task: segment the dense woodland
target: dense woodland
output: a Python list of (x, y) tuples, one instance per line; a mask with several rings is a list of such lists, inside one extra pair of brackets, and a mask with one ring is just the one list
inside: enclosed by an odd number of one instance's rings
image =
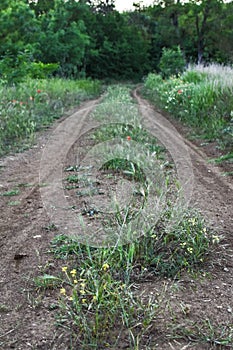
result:
[(163, 48), (175, 48), (179, 47), (187, 63), (200, 63), (217, 62), (231, 65), (233, 61), (233, 1), (225, 2), (221, 0), (192, 0), (184, 3), (180, 0), (161, 0), (155, 1), (153, 6), (143, 7), (143, 1), (134, 5), (134, 11), (119, 13), (115, 8), (114, 0), (0, 0), (0, 79), (10, 81), (16, 81), (28, 74), (33, 77), (40, 77), (51, 74), (66, 78), (90, 77), (100, 79), (140, 79), (149, 72), (159, 70), (159, 63)]

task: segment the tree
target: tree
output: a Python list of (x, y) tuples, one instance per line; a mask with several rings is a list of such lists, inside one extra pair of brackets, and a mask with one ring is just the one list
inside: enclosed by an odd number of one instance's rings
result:
[[(188, 3), (184, 5), (185, 13), (182, 20), (183, 24), (183, 30), (185, 34), (186, 38), (192, 36), (192, 44), (196, 48), (197, 62), (201, 63), (204, 61), (209, 60), (215, 49), (211, 37), (218, 35), (218, 30), (215, 25), (220, 22), (219, 21), (221, 15), (223, 3), (221, 0), (204, 0), (197, 2), (193, 0)], [(212, 52), (210, 51), (212, 46)]]
[(78, 77), (82, 68), (86, 49), (89, 44), (89, 37), (87, 34), (85, 25), (83, 19), (74, 18), (74, 14), (75, 12), (79, 13), (79, 4), (74, 1), (68, 1), (64, 3), (62, 0), (55, 0), (54, 9), (50, 9), (48, 12), (43, 14), (40, 19), (41, 23), (41, 32), (38, 45), (37, 59), (45, 63), (53, 63), (58, 62), (60, 66), (60, 75), (66, 77)]
[(163, 1), (156, 1), (153, 7), (148, 8), (147, 12), (156, 23), (154, 34), (152, 38), (152, 53), (156, 54), (155, 64), (158, 60), (158, 47), (161, 53), (161, 47), (172, 48), (178, 44), (186, 58), (186, 59), (200, 63), (204, 61), (218, 60), (222, 62), (232, 60), (232, 44), (233, 40), (232, 13), (233, 2), (227, 3), (222, 0), (192, 0), (184, 2), (180, 0), (165, 0)]
[(233, 62), (233, 24), (232, 26), (233, 20), (233, 2), (229, 3), (221, 3), (217, 11), (217, 17), (215, 12), (212, 14), (211, 23), (211, 29), (208, 33), (207, 41), (209, 55), (212, 60), (221, 63), (228, 63)]
[(43, 14), (47, 13), (52, 9), (54, 8), (55, 2), (54, 0), (27, 0), (27, 2), (31, 8), (35, 13), (37, 17), (38, 17)]
[(105, 15), (115, 10), (115, 0), (87, 0), (87, 3), (90, 5), (94, 12), (100, 13)]
[(135, 26), (129, 25), (126, 17), (114, 11), (105, 15), (99, 13), (95, 14), (94, 29), (93, 27), (91, 36), (93, 45), (90, 54), (87, 59), (87, 64), (86, 69), (88, 75), (98, 78), (129, 79), (138, 79), (148, 72), (149, 62), (148, 56), (149, 48), (148, 43), (143, 36), (141, 31)]
[(32, 11), (24, 0), (2, 0), (0, 7), (0, 56), (3, 56), (8, 53), (9, 54), (16, 55), (20, 51), (28, 50), (33, 52), (34, 44), (37, 38), (37, 34), (38, 24), (34, 15), (34, 12)]
[(159, 67), (162, 74), (163, 78), (168, 78), (173, 75), (176, 76), (184, 71), (186, 62), (185, 61), (182, 53), (179, 46), (175, 49), (168, 49), (164, 48), (162, 52), (162, 56), (160, 60)]
[(35, 42), (37, 41), (38, 23), (32, 11), (24, 0), (2, 0), (0, 6), (0, 75), (3, 80), (9, 83), (15, 83), (23, 79), (27, 75), (29, 66), (33, 58), (35, 51)]

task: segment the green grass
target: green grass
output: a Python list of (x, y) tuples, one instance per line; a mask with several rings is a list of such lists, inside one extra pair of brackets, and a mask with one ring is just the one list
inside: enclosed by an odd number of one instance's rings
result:
[[(74, 269), (70, 269), (66, 266), (62, 266), (63, 278), (63, 283), (60, 289), (60, 318), (58, 322), (60, 326), (71, 327), (74, 333), (79, 336), (74, 337), (76, 346), (86, 349), (99, 349), (103, 347), (111, 348), (113, 345), (116, 349), (120, 341), (120, 336), (125, 332), (132, 349), (136, 344), (140, 337), (148, 331), (151, 321), (158, 313), (158, 304), (155, 298), (151, 297), (147, 302), (142, 303), (136, 294), (135, 295), (129, 285), (122, 283), (122, 281), (112, 278), (111, 272), (111, 268), (107, 263), (103, 263), (97, 270), (93, 266), (87, 270), (85, 267), (81, 271)], [(130, 332), (126, 331), (130, 328)]]
[[(112, 266), (112, 272), (114, 276), (121, 275), (125, 282), (133, 281), (134, 277), (143, 279), (148, 273), (152, 273), (156, 275), (172, 277), (182, 272), (183, 269), (192, 271), (206, 260), (211, 244), (219, 243), (219, 236), (210, 233), (200, 215), (187, 212), (182, 222), (177, 222), (171, 231), (166, 232), (166, 221), (169, 220), (169, 213), (166, 213), (167, 218), (163, 217), (153, 230), (131, 243), (121, 246), (100, 249), (88, 247), (78, 243), (76, 239), (63, 235), (57, 236), (52, 242), (51, 252), (58, 258), (63, 258), (67, 259), (70, 254), (75, 254), (78, 263), (85, 261), (95, 265), (99, 263), (102, 264), (105, 262)], [(134, 266), (138, 266), (140, 271), (138, 276), (135, 275)], [(89, 256), (90, 252), (91, 258)]]
[(159, 318), (162, 308), (163, 294), (150, 296), (143, 298), (135, 287), (135, 283), (139, 284), (148, 279), (164, 276), (177, 278), (182, 271), (196, 272), (201, 270), (201, 267), (208, 257), (209, 250), (219, 241), (219, 237), (210, 233), (199, 215), (188, 212), (183, 221), (175, 226), (172, 231), (168, 232), (163, 228), (163, 218), (154, 230), (131, 244), (106, 248), (95, 248), (81, 244), (76, 239), (63, 235), (56, 235), (51, 243), (50, 253), (56, 259), (61, 260), (61, 270), (55, 275), (45, 274), (35, 279), (35, 286), (42, 289), (52, 288), (57, 291), (59, 312), (58, 313), (57, 324), (65, 330), (69, 329), (72, 333), (74, 347), (99, 349), (103, 347), (117, 348), (122, 336), (126, 339), (129, 349), (140, 349), (143, 344), (143, 336), (150, 334), (150, 330)]
[(140, 124), (132, 125), (125, 123), (113, 123), (115, 124), (106, 125), (102, 126), (95, 131), (92, 135), (93, 140), (97, 142), (103, 142), (114, 139), (114, 138), (118, 138), (129, 141), (134, 141), (148, 148), (148, 150), (156, 155), (157, 159), (164, 159), (164, 154), (165, 148), (158, 144), (158, 140), (150, 134), (147, 130), (143, 129)]
[(0, 156), (12, 150), (21, 150), (30, 145), (33, 140), (35, 133), (43, 127), (47, 127), (53, 120), (62, 116), (67, 110), (79, 105), (81, 101), (95, 97), (99, 95), (101, 91), (101, 85), (99, 81), (83, 80), (78, 81), (61, 79), (43, 79), (39, 80), (33, 79), (29, 79), (15, 86), (10, 86), (0, 85), (0, 94), (1, 98), (0, 109)]
[(218, 164), (220, 164), (225, 161), (229, 162), (233, 162), (233, 153), (231, 152), (229, 153), (228, 153), (217, 158), (211, 159), (210, 162), (214, 162)]
[(178, 78), (172, 77), (164, 81), (159, 75), (149, 74), (144, 84), (144, 92), (154, 103), (174, 117), (177, 118), (192, 128), (192, 132), (197, 135), (201, 135), (202, 138), (209, 140), (216, 140), (223, 149), (232, 149), (233, 129), (233, 69), (229, 67), (228, 68), (214, 65), (211, 71), (211, 67), (206, 67), (195, 66), (190, 68)]
[(201, 344), (208, 344), (214, 349), (231, 349), (233, 341), (233, 325), (229, 323), (229, 324), (225, 325), (221, 324), (215, 324), (209, 319), (205, 319), (207, 320), (202, 320), (200, 324), (191, 324), (187, 327), (182, 327), (178, 324), (175, 328), (173, 336), (171, 334), (171, 338), (180, 339), (188, 339), (194, 343)]
[(8, 205), (11, 206), (16, 206), (21, 204), (21, 202), (19, 201), (12, 201), (8, 202)]
[(15, 189), (14, 189), (1, 193), (0, 194), (2, 196), (7, 196), (7, 197), (11, 196), (15, 196), (19, 194), (20, 192), (21, 191), (17, 188)]

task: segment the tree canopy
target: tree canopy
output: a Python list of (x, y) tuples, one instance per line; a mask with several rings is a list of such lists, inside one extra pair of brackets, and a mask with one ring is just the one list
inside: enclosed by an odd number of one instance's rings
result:
[[(15, 67), (19, 61), (38, 62), (45, 64), (56, 63), (58, 68), (54, 74), (64, 77), (71, 77), (88, 76), (96, 78), (125, 79), (139, 80), (150, 71), (159, 71), (159, 63), (163, 50), (180, 48), (186, 62), (207, 62), (216, 61), (220, 63), (233, 63), (233, 2), (225, 2), (221, 0), (192, 0), (184, 2), (177, 0), (156, 0), (153, 6), (146, 7), (136, 4), (133, 11), (120, 13), (115, 9), (115, 0), (1, 0), (0, 9), (0, 60)], [(5, 64), (0, 64), (0, 75), (3, 68)]]

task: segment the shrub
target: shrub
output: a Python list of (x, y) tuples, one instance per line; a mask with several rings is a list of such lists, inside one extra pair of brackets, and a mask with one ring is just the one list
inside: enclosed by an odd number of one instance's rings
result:
[(29, 68), (29, 74), (28, 74), (31, 78), (40, 79), (44, 79), (50, 76), (59, 68), (59, 64), (55, 63), (51, 63), (45, 64), (41, 62), (32, 62)]
[(159, 63), (159, 68), (163, 78), (167, 78), (173, 75), (177, 76), (185, 70), (185, 60), (181, 51), (181, 50), (179, 46), (175, 49), (171, 49), (163, 48), (162, 55), (162, 56)]

